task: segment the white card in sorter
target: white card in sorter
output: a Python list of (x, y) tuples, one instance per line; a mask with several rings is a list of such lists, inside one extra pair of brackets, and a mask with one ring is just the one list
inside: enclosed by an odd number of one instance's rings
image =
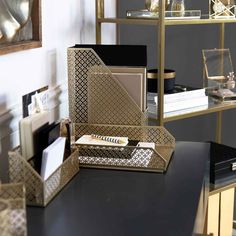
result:
[(52, 144), (45, 149), (44, 149), (42, 158), (41, 177), (45, 180), (62, 164), (64, 155), (65, 145), (66, 138), (64, 137), (59, 137), (59, 138), (55, 140)]

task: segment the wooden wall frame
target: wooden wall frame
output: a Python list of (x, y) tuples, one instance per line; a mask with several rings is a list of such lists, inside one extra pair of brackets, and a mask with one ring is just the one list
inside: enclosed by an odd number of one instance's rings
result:
[(41, 0), (34, 0), (33, 2), (31, 15), (33, 31), (33, 36), (32, 40), (27, 40), (16, 42), (11, 43), (7, 43), (0, 45), (0, 55), (6, 54), (23, 50), (38, 48), (42, 46), (42, 37), (41, 10)]

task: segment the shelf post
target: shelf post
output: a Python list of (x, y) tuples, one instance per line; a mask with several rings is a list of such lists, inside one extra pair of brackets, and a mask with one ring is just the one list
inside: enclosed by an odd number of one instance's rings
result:
[[(118, 44), (119, 46), (120, 42), (120, 24), (115, 24), (116, 26), (116, 44)], [(115, 0), (116, 10), (116, 17), (119, 17), (120, 15), (119, 3), (117, 2), (120, 0)]]
[(157, 49), (158, 61), (158, 89), (157, 87), (158, 95), (158, 102), (157, 111), (158, 125), (163, 127), (164, 123), (164, 116), (163, 118), (164, 110), (164, 76), (165, 56), (165, 0), (161, 0), (160, 2), (159, 0), (159, 18), (157, 28), (158, 26), (158, 45)]
[[(221, 143), (222, 129), (222, 111), (218, 111), (220, 112), (217, 112), (216, 123), (216, 141), (217, 143)], [(219, 48), (222, 49), (224, 48), (225, 40), (225, 25), (226, 24), (222, 23), (220, 25), (219, 40), (220, 38), (219, 43)]]
[(101, 44), (101, 21), (100, 23), (99, 19), (104, 18), (104, 0), (96, 0), (96, 44)]
[(221, 143), (222, 127), (222, 111), (218, 111), (220, 112), (217, 112), (216, 125), (216, 141), (217, 143)]
[(221, 23), (220, 26), (220, 30), (219, 34), (220, 32), (219, 39), (220, 39), (219, 42), (219, 48), (222, 49), (224, 48), (225, 40), (225, 23)]

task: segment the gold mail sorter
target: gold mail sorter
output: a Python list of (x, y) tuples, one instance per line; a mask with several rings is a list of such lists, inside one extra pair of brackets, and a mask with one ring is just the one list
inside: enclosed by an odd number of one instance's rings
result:
[(21, 182), (25, 185), (26, 193), (26, 201), (27, 205), (38, 206), (45, 207), (79, 171), (79, 167), (78, 152), (76, 151), (71, 154), (46, 180), (44, 180), (36, 170), (34, 165), (35, 163), (32, 159), (28, 161), (21, 155), (20, 149), (19, 147), (9, 152), (9, 174), (10, 182), (17, 183)]

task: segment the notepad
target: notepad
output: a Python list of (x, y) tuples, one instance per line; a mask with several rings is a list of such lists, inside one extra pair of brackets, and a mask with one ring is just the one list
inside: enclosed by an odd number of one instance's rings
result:
[(94, 145), (111, 146), (126, 146), (128, 143), (128, 137), (120, 137), (108, 136), (104, 136), (114, 139), (119, 139), (123, 141), (123, 143), (115, 143), (103, 140), (96, 139), (94, 138), (90, 135), (84, 135), (78, 139), (75, 143), (81, 145)]
[(55, 141), (43, 151), (42, 159), (41, 174), (42, 179), (45, 180), (62, 164), (63, 160), (64, 152), (65, 148), (65, 144), (66, 138), (64, 137), (60, 137)]

